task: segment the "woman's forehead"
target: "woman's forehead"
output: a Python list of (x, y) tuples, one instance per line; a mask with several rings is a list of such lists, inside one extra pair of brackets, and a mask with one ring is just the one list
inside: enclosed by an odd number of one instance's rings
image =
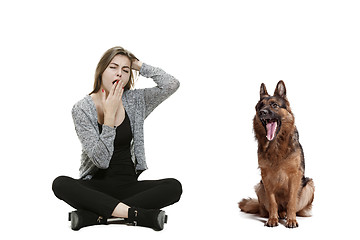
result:
[(112, 63), (116, 64), (120, 66), (129, 66), (130, 68), (130, 60), (127, 56), (119, 54), (117, 55), (111, 60), (110, 64)]

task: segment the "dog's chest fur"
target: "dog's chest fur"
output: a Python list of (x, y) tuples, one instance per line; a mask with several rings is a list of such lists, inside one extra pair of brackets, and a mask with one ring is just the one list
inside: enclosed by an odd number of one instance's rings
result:
[(261, 171), (262, 180), (266, 188), (278, 194), (283, 195), (287, 195), (288, 190), (290, 183), (289, 181), (295, 177), (301, 179), (302, 175), (300, 170), (301, 166), (300, 152), (296, 151), (284, 157), (280, 158), (278, 156), (274, 156), (271, 158), (272, 155), (263, 154), (259, 154), (258, 159), (259, 167)]

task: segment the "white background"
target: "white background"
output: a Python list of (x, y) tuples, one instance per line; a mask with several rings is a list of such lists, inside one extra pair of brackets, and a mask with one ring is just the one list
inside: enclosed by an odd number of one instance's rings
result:
[[(264, 238), (345, 237), (354, 236), (358, 226), (359, 206), (358, 174), (359, 164), (359, 118), (358, 89), (360, 57), (359, 15), (360, 7), (356, 1), (138, 1), (1, 1), (0, 9), (1, 42), (0, 46), (1, 112), (1, 233), (9, 239), (24, 237), (47, 239), (101, 239), (105, 238), (170, 239), (221, 238), (225, 239)], [(151, 114), (145, 123), (145, 146), (149, 169), (141, 175), (141, 179), (177, 178), (183, 183), (183, 194), (180, 202), (165, 209), (169, 215), (169, 222), (163, 232), (125, 226), (96, 226), (72, 232), (67, 221), (67, 212), (73, 209), (53, 196), (51, 185), (54, 178), (60, 175), (77, 177), (80, 157), (80, 145), (75, 133), (70, 112), (73, 104), (91, 91), (96, 64), (107, 49), (117, 45), (125, 47), (146, 63), (160, 67), (180, 80), (181, 88)], [(300, 228), (289, 230), (282, 225), (271, 229), (263, 226), (265, 220), (238, 211), (237, 202), (245, 197), (255, 197), (253, 186), (260, 180), (256, 154), (257, 146), (251, 128), (261, 82), (266, 83), (269, 92), (273, 92), (278, 80), (284, 80), (306, 157), (306, 176), (313, 177), (316, 187), (312, 218), (298, 218)], [(137, 87), (152, 86), (151, 79), (139, 78)]]

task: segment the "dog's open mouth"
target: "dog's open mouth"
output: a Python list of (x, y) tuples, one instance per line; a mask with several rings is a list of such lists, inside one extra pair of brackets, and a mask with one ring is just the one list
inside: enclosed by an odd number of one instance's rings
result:
[(278, 131), (279, 123), (278, 119), (261, 119), (262, 122), (266, 130), (266, 136), (269, 141), (272, 141), (275, 137)]

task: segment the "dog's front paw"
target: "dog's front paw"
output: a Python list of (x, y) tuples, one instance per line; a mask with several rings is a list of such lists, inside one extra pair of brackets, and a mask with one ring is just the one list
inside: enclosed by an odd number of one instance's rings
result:
[(278, 226), (278, 218), (269, 218), (267, 222), (266, 221), (265, 226), (269, 227), (273, 227)]
[(296, 220), (297, 219), (288, 219), (286, 223), (286, 227), (289, 228), (295, 228), (299, 226)]

